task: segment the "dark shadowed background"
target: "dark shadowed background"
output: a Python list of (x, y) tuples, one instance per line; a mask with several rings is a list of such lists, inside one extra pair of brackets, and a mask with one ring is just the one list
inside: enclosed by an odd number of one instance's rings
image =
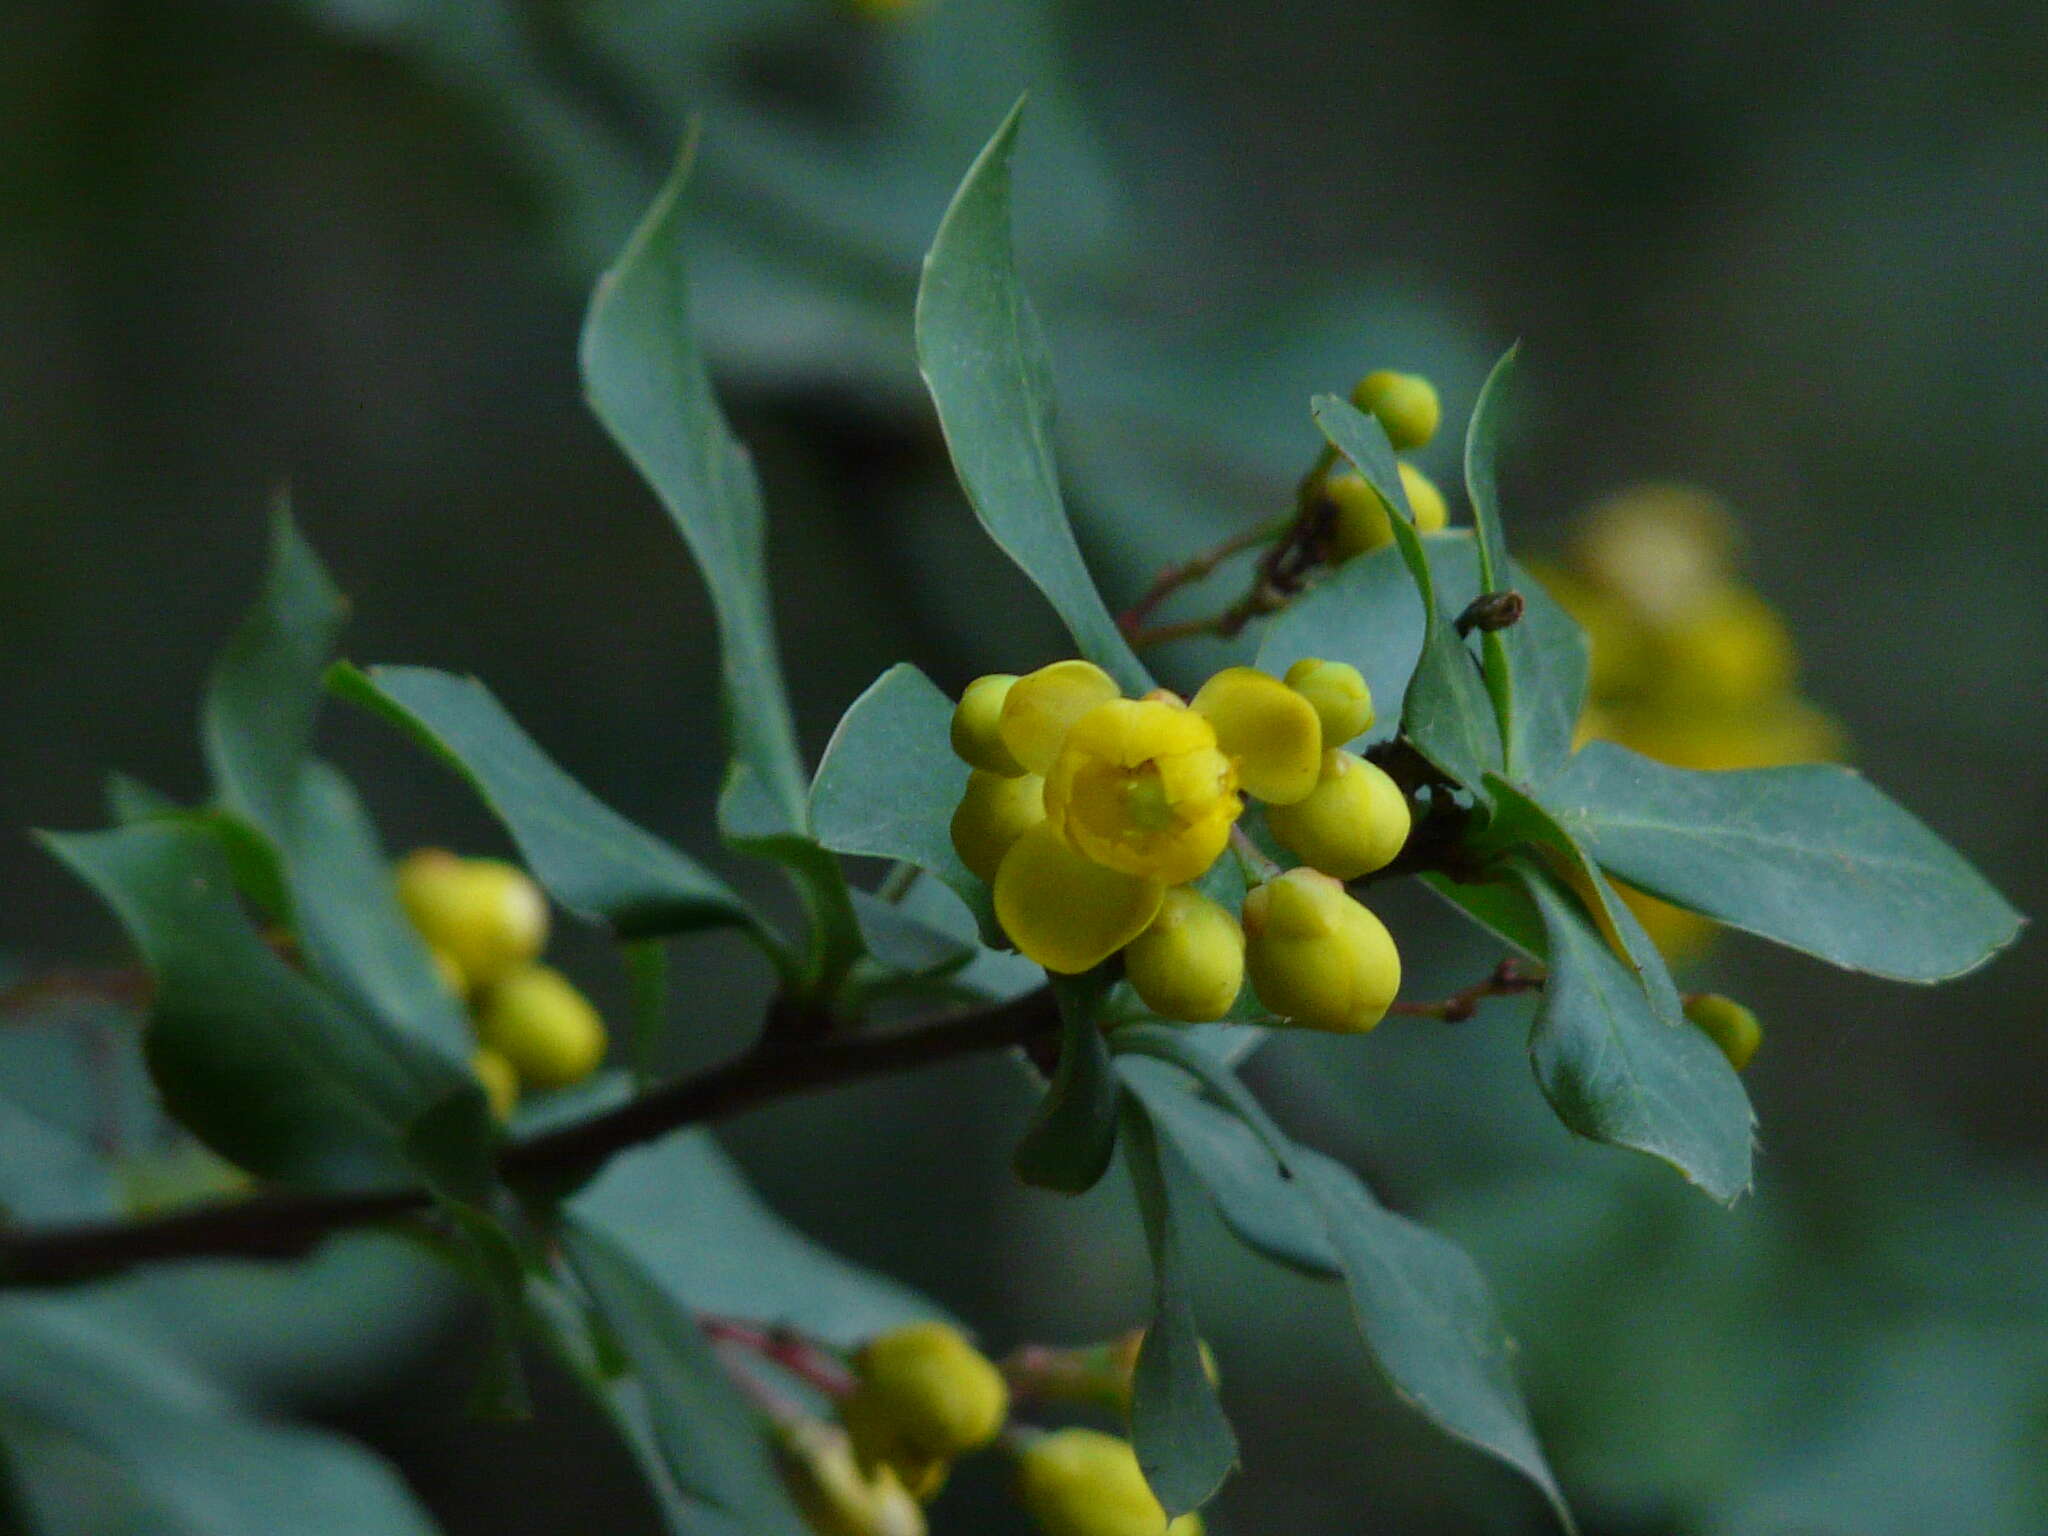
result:
[[(14, 0), (0, 23), (0, 956), (11, 970), (111, 957), (113, 924), (21, 831), (94, 823), (108, 768), (193, 792), (197, 688), (258, 574), (264, 500), (281, 483), (357, 606), (349, 653), (478, 671), (569, 768), (616, 806), (716, 862), (708, 811), (720, 767), (709, 610), (679, 540), (581, 405), (574, 350), (584, 295), (699, 115), (700, 315), (731, 410), (765, 472), (784, 648), (808, 745), (890, 661), (911, 657), (947, 686), (1057, 653), (1050, 615), (980, 537), (952, 485), (908, 349), (916, 264), (959, 174), (1020, 90), (1034, 98), (1020, 153), (1020, 241), (1060, 369), (1072, 497), (1113, 601), (1134, 595), (1149, 569), (1277, 506), (1314, 446), (1305, 400), (1383, 364), (1431, 372), (1460, 428), (1487, 361), (1520, 335), (1528, 383), (1506, 502), (1521, 547), (1555, 545), (1575, 508), (1631, 479), (1699, 480), (1740, 509), (1753, 579), (1797, 629), (1807, 691), (1846, 723), (1856, 762), (1969, 854), (2027, 912), (2048, 906), (2048, 550), (2041, 505), (2048, 384), (2048, 12), (2013, 0), (1853, 7), (1392, 4), (1358, 7), (951, 0), (879, 20), (810, 1)], [(1361, 1042), (1281, 1042), (1255, 1073), (1288, 1123), (1472, 1246), (1510, 1312), (1539, 1419), (1593, 1532), (2039, 1535), (2048, 1517), (2048, 1190), (2043, 1190), (2048, 949), (2032, 934), (1981, 975), (1934, 992), (1881, 984), (1731, 940), (1700, 971), (1764, 1012), (1770, 1040), (1748, 1078), (1764, 1127), (1759, 1194), (1724, 1214), (1663, 1170), (1568, 1140), (1530, 1083), (1511, 1003), (1460, 1029), (1401, 1019)], [(1069, 1203), (1018, 1189), (1005, 1163), (1026, 1106), (1012, 1068), (991, 1060), (776, 1108), (731, 1126), (727, 1141), (785, 1215), (847, 1254), (905, 1277), (975, 1323), (990, 1346), (1098, 1336), (1141, 1320), (1145, 1265), (1120, 1188)], [(1370, 1378), (1326, 1294), (1217, 1244), (1203, 1307), (1246, 1458), (1212, 1525), (1219, 1533), (1535, 1531), (1541, 1516), (1505, 1474), (1433, 1441)], [(623, 1459), (560, 1390), (529, 1427), (461, 1419), (475, 1343), (467, 1306), (420, 1279), (417, 1326), (272, 1388), (388, 1452), (452, 1533), (655, 1528)], [(337, 717), (327, 744), (361, 781), (392, 845), (499, 846), (459, 786), (373, 725)], [(675, 1061), (711, 1060), (753, 1028), (768, 977), (728, 944), (684, 946)], [(1389, 906), (1419, 996), (1480, 975), (1486, 949), (1419, 897)], [(1010, 1528), (990, 1470), (970, 1469), (934, 1512), (938, 1532)], [(562, 952), (601, 999), (624, 992), (605, 944), (585, 934)], [(1452, 432), (1428, 462), (1453, 480)]]

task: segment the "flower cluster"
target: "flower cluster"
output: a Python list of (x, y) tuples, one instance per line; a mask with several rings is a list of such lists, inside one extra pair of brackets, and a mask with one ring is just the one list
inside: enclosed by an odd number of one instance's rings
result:
[[(1395, 450), (1423, 448), (1434, 437), (1441, 415), (1438, 393), (1427, 378), (1385, 369), (1364, 376), (1351, 393), (1356, 407), (1378, 418)], [(1392, 543), (1391, 508), (1365, 478), (1352, 469), (1327, 477), (1323, 490), (1335, 512), (1328, 556), (1338, 563)], [(1401, 459), (1398, 470), (1416, 527), (1423, 533), (1439, 532), (1448, 524), (1448, 506), (1442, 491), (1413, 464)]]
[[(1044, 1536), (1201, 1536), (1203, 1519), (1192, 1512), (1169, 1522), (1126, 1439), (1090, 1428), (1046, 1429), (1011, 1422), (1011, 1377), (949, 1324), (927, 1321), (896, 1328), (873, 1338), (851, 1358), (851, 1386), (836, 1390), (837, 1424), (787, 1412), (777, 1426), (783, 1476), (808, 1526), (819, 1536), (925, 1536), (924, 1506), (937, 1496), (957, 1458), (998, 1443), (1013, 1457), (1015, 1495)], [(1027, 1349), (1011, 1360), (1019, 1392), (1040, 1403), (1075, 1401), (1126, 1411), (1139, 1332), (1109, 1344), (1077, 1350)]]
[[(1341, 884), (1384, 867), (1401, 851), (1412, 824), (1407, 797), (1380, 767), (1343, 748), (1373, 723), (1371, 694), (1355, 667), (1304, 658), (1281, 680), (1245, 666), (1215, 673), (1189, 701), (1163, 690), (1127, 700), (1107, 673), (1087, 661), (1061, 660), (1026, 676), (986, 675), (966, 688), (952, 720), (952, 749), (972, 770), (950, 830), (966, 867), (992, 887), (997, 921), (1018, 950), (1054, 973), (1083, 973), (1121, 952), (1126, 977), (1149, 1010), (1186, 1023), (1221, 1019), (1235, 1006), (1248, 970), (1264, 1008), (1309, 1027), (1354, 1031), (1376, 1025), (1398, 988), (1399, 960), (1386, 930)], [(1249, 799), (1262, 806), (1268, 832), (1305, 865), (1257, 884), (1236, 914), (1198, 887), (1236, 834)]]
[(509, 1116), (522, 1090), (566, 1087), (588, 1076), (601, 1063), (608, 1039), (599, 1013), (565, 975), (538, 962), (550, 929), (546, 896), (525, 872), (498, 860), (462, 858), (446, 850), (429, 848), (410, 854), (395, 867), (397, 891), (404, 910), (424, 940), (447, 989), (465, 1001), (480, 1045), (472, 1063), (500, 1120)]

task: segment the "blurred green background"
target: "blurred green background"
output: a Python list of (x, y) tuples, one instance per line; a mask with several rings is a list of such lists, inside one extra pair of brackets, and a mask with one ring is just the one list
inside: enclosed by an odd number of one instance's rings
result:
[[(704, 855), (719, 760), (709, 611), (679, 541), (581, 406), (573, 359), (583, 296), (698, 117), (699, 312), (729, 404), (765, 471), (785, 650), (809, 744), (889, 661), (912, 657), (946, 685), (1055, 654), (1050, 616), (980, 538), (951, 484), (908, 349), (916, 265), (958, 176), (1018, 92), (1033, 95), (1019, 161), (1021, 247), (1059, 366), (1072, 497), (1113, 601), (1159, 563), (1275, 508), (1314, 446), (1305, 400), (1382, 364), (1431, 372), (1460, 425), (1487, 360), (1521, 335), (1529, 384), (1506, 500), (1522, 548), (1553, 546), (1585, 501), (1647, 475), (1705, 482), (1741, 510), (1754, 579), (1798, 630), (1808, 691), (1847, 723), (1857, 762), (1964, 850), (2027, 912), (2047, 906), (2048, 552), (2039, 499), (2048, 410), (2048, 15), (2012, 0), (1813, 9), (1442, 3), (1357, 7), (939, 0), (885, 19), (806, 0), (15, 0), (0, 24), (0, 843), (0, 961), (16, 971), (113, 957), (114, 926), (19, 830), (93, 823), (107, 768), (191, 791), (199, 680), (256, 580), (265, 495), (288, 481), (308, 530), (358, 604), (351, 654), (480, 671), (537, 737), (610, 802)], [(1474, 1248), (1510, 1313), (1539, 1420), (1591, 1532), (2037, 1535), (2048, 1528), (2048, 1190), (2043, 1190), (2046, 946), (2032, 934), (1979, 976), (1934, 992), (1870, 982), (1734, 940), (1701, 973), (1764, 1011), (1771, 1038), (1748, 1077), (1764, 1126), (1759, 1194), (1724, 1214), (1658, 1168), (1570, 1141), (1533, 1091), (1511, 1003), (1457, 1028), (1399, 1019), (1363, 1042), (1281, 1042), (1254, 1073), (1287, 1123)], [(1095, 1337), (1141, 1320), (1144, 1258), (1120, 1189), (1067, 1203), (1016, 1188), (1005, 1159), (1027, 1107), (1012, 1069), (990, 1060), (756, 1113), (725, 1138), (783, 1213), (844, 1253), (904, 1277), (978, 1325), (989, 1345)], [(337, 1253), (266, 1322), (244, 1279), (210, 1280), (221, 1360), (263, 1356), (234, 1325), (297, 1341), (303, 1356), (248, 1373), (268, 1401), (323, 1416), (389, 1454), (451, 1533), (656, 1528), (623, 1458), (562, 1390), (527, 1427), (465, 1421), (477, 1309), (380, 1249)], [(1426, 1532), (1541, 1530), (1541, 1514), (1505, 1474), (1431, 1438), (1371, 1378), (1325, 1289), (1262, 1269), (1210, 1232), (1214, 1278), (1201, 1299), (1246, 1451), (1217, 1532)], [(455, 784), (371, 726), (337, 719), (328, 747), (360, 777), (393, 845), (498, 846)], [(766, 974), (710, 939), (684, 950), (675, 1062), (711, 1060), (752, 1029)], [(1388, 905), (1419, 997), (1471, 980), (1494, 957), (1420, 895)], [(1014, 1528), (990, 1469), (970, 1469), (934, 1513), (939, 1532)], [(563, 951), (601, 998), (624, 990), (603, 944), (586, 934)], [(1452, 433), (1425, 460), (1454, 484)]]

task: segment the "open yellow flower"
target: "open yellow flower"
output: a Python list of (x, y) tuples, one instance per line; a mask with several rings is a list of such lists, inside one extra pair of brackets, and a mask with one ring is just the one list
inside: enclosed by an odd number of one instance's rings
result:
[(1243, 804), (1233, 763), (1218, 746), (1217, 733), (1208, 720), (1177, 701), (1157, 696), (1141, 700), (1112, 700), (1097, 706), (1074, 722), (1047, 777), (1043, 799), (1048, 820), (1070, 846), (1106, 868), (1168, 884), (1186, 883), (1206, 872), (1223, 850)]

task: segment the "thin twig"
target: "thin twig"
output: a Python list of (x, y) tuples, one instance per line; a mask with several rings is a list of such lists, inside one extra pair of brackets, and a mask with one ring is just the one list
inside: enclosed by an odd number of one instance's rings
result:
[(1203, 552), (1161, 570), (1149, 588), (1118, 617), (1118, 624), (1128, 638), (1146, 637), (1145, 643), (1160, 643), (1158, 637), (1178, 626), (1163, 626), (1157, 630), (1147, 630), (1148, 622), (1161, 603), (1178, 590), (1205, 578), (1227, 560), (1281, 534), (1289, 524), (1285, 521), (1262, 523), (1239, 533)]
[[(760, 1044), (722, 1065), (667, 1085), (604, 1114), (507, 1146), (498, 1159), (499, 1174), (514, 1189), (549, 1191), (568, 1187), (619, 1152), (686, 1125), (715, 1121), (784, 1097), (975, 1053), (1051, 1039), (1058, 1031), (1058, 1015), (1048, 990), (1041, 990), (891, 1033), (830, 1036), (793, 1045)], [(207, 1257), (276, 1258), (299, 1256), (336, 1230), (394, 1222), (427, 1211), (432, 1203), (423, 1187), (338, 1193), (276, 1192), (137, 1220), (0, 1230), (0, 1286), (62, 1284), (113, 1274), (144, 1263)]]
[(1480, 1003), (1491, 998), (1510, 996), (1541, 989), (1546, 984), (1543, 976), (1526, 972), (1517, 958), (1503, 959), (1488, 977), (1436, 1001), (1424, 1002), (1394, 1002), (1388, 1010), (1391, 1015), (1432, 1018), (1449, 1023), (1463, 1022), (1473, 1017)]
[(823, 1346), (786, 1327), (762, 1325), (735, 1318), (706, 1314), (698, 1316), (699, 1327), (708, 1338), (741, 1347), (783, 1368), (830, 1399), (845, 1397), (854, 1389), (855, 1379), (842, 1358)]

